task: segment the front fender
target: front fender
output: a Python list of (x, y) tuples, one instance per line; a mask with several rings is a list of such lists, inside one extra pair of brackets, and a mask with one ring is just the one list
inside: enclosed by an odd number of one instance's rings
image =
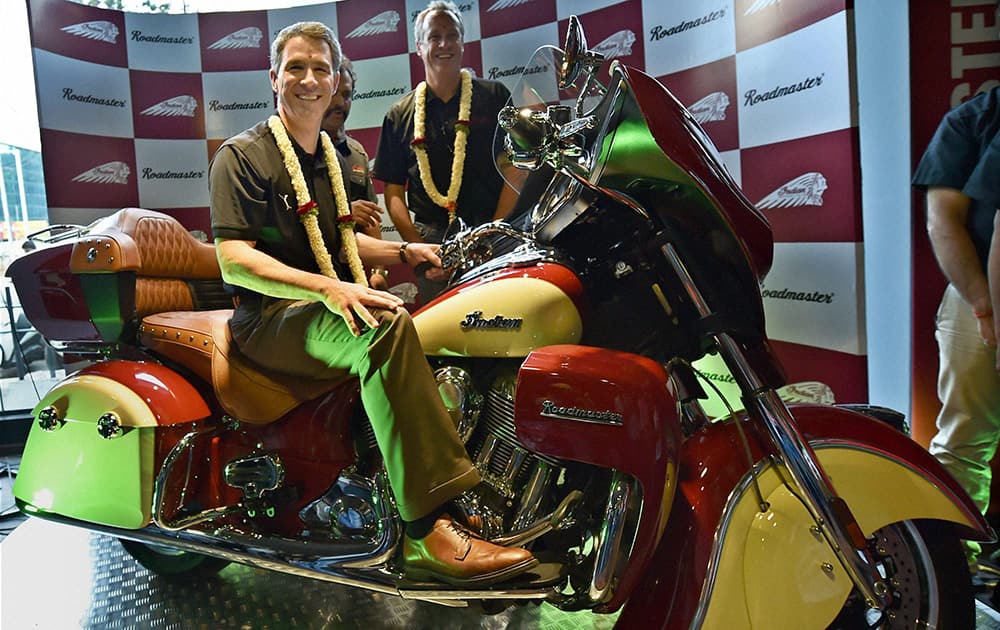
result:
[[(743, 449), (733, 421), (711, 425), (690, 438), (681, 449), (680, 478), (670, 521), (650, 567), (662, 567), (660, 574), (650, 569), (622, 612), (619, 622), (621, 628), (678, 628), (755, 627), (824, 628), (836, 615), (853, 587), (826, 542), (812, 532), (813, 519), (785, 483), (782, 470), (767, 461), (753, 423), (743, 422), (759, 472), (758, 485), (772, 509), (761, 514), (746, 458), (734, 455)], [(921, 446), (879, 422), (849, 410), (818, 406), (792, 406), (792, 412), (839, 495), (846, 500), (866, 535), (890, 523), (915, 519), (937, 519), (954, 523), (964, 537), (986, 541), (993, 536), (983, 517), (950, 476)]]

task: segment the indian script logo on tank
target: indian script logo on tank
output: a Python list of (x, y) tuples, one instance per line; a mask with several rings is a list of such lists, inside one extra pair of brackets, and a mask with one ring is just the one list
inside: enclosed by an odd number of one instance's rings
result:
[(688, 107), (688, 109), (692, 115), (699, 124), (703, 124), (715, 121), (722, 121), (726, 119), (726, 110), (730, 103), (728, 96), (722, 91), (710, 93)]
[(613, 34), (595, 46), (593, 50), (604, 55), (606, 59), (628, 56), (632, 54), (632, 47), (636, 40), (636, 36), (632, 30), (624, 29)]
[(106, 184), (127, 184), (131, 170), (126, 163), (119, 161), (111, 161), (92, 168), (72, 178), (72, 181), (76, 182)]
[(744, 16), (748, 16), (775, 5), (780, 4), (780, 0), (752, 0), (745, 10), (744, 12)]
[(523, 321), (523, 318), (507, 318), (500, 314), (488, 319), (484, 318), (481, 311), (478, 310), (467, 314), (464, 320), (460, 323), (460, 327), (464, 330), (499, 329), (504, 329), (513, 330), (520, 329)]
[(181, 116), (190, 117), (194, 117), (197, 106), (197, 101), (194, 97), (187, 95), (181, 95), (160, 102), (145, 109), (140, 113), (144, 115), (174, 117)]
[(380, 34), (397, 32), (399, 23), (401, 18), (398, 12), (393, 10), (388, 10), (370, 18), (350, 32), (346, 37), (350, 38), (371, 36)]
[(487, 9), (487, 12), (500, 11), (532, 2), (534, 0), (499, 0)]
[(793, 179), (772, 192), (755, 204), (760, 209), (768, 209), (807, 206), (823, 206), (822, 194), (828, 188), (826, 178), (819, 172), (808, 172)]
[(256, 27), (246, 27), (227, 35), (208, 46), (209, 49), (218, 50), (222, 50), (246, 48), (259, 48), (263, 35), (262, 31)]
[(116, 44), (119, 30), (115, 24), (107, 21), (91, 21), (64, 27), (60, 29), (64, 32), (84, 38), (112, 44)]

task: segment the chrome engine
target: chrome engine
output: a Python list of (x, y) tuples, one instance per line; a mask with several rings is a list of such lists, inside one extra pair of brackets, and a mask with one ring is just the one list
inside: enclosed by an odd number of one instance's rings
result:
[(551, 485), (562, 474), (563, 468), (559, 460), (528, 451), (516, 438), (514, 422), (514, 394), (516, 373), (508, 372), (496, 377), (484, 397), (475, 391), (472, 378), (465, 370), (451, 366), (437, 369), (435, 374), (442, 397), (485, 484), (491, 488), (494, 496), (487, 496), (481, 492), (466, 492), (455, 502), (469, 514), (483, 517), (483, 537), (490, 539), (502, 537), (508, 532), (525, 530), (538, 518)]

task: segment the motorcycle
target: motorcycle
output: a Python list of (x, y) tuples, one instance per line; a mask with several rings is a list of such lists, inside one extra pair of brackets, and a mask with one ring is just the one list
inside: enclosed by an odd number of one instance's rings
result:
[[(530, 602), (618, 615), (620, 628), (973, 628), (975, 603), (960, 539), (991, 540), (993, 533), (966, 494), (928, 453), (899, 430), (902, 415), (878, 406), (789, 404), (776, 393), (786, 380), (765, 333), (760, 284), (771, 264), (773, 243), (768, 222), (736, 186), (701, 127), (660, 82), (588, 49), (580, 22), (572, 17), (563, 49), (547, 46), (534, 53), (499, 120), (498, 139), (520, 174), (516, 218), (460, 231), (443, 244), (440, 257), (453, 272), (448, 289), (412, 317), (449, 412), (485, 482), (455, 501), (466, 517), (478, 516), (480, 535), (498, 544), (529, 546), (541, 563), (509, 582), (478, 590), (408, 581), (401, 570), (401, 525), (356, 382), (309, 381), (276, 374), (249, 363), (231, 343), (226, 324), (232, 305), (222, 286), (213, 246), (196, 240), (167, 215), (132, 207), (99, 222), (77, 240), (23, 257), (8, 270), (33, 325), (54, 345), (93, 361), (55, 386), (38, 403), (13, 494), (26, 514), (111, 534), (144, 566), (161, 575), (203, 578), (234, 562), (451, 606), (482, 605), (487, 611)], [(742, 391), (742, 408), (723, 418), (709, 418), (695, 362), (710, 352), (722, 357)]]

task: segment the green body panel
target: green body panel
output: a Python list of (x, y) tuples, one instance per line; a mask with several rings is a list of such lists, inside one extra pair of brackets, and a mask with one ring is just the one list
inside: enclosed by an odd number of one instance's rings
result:
[(34, 423), (30, 431), (13, 491), (16, 498), (26, 504), (25, 512), (51, 512), (81, 520), (129, 529), (139, 529), (149, 524), (153, 476), (154, 428), (131, 428), (118, 438), (106, 439), (99, 436), (95, 422), (68, 421), (56, 431), (47, 432)]

